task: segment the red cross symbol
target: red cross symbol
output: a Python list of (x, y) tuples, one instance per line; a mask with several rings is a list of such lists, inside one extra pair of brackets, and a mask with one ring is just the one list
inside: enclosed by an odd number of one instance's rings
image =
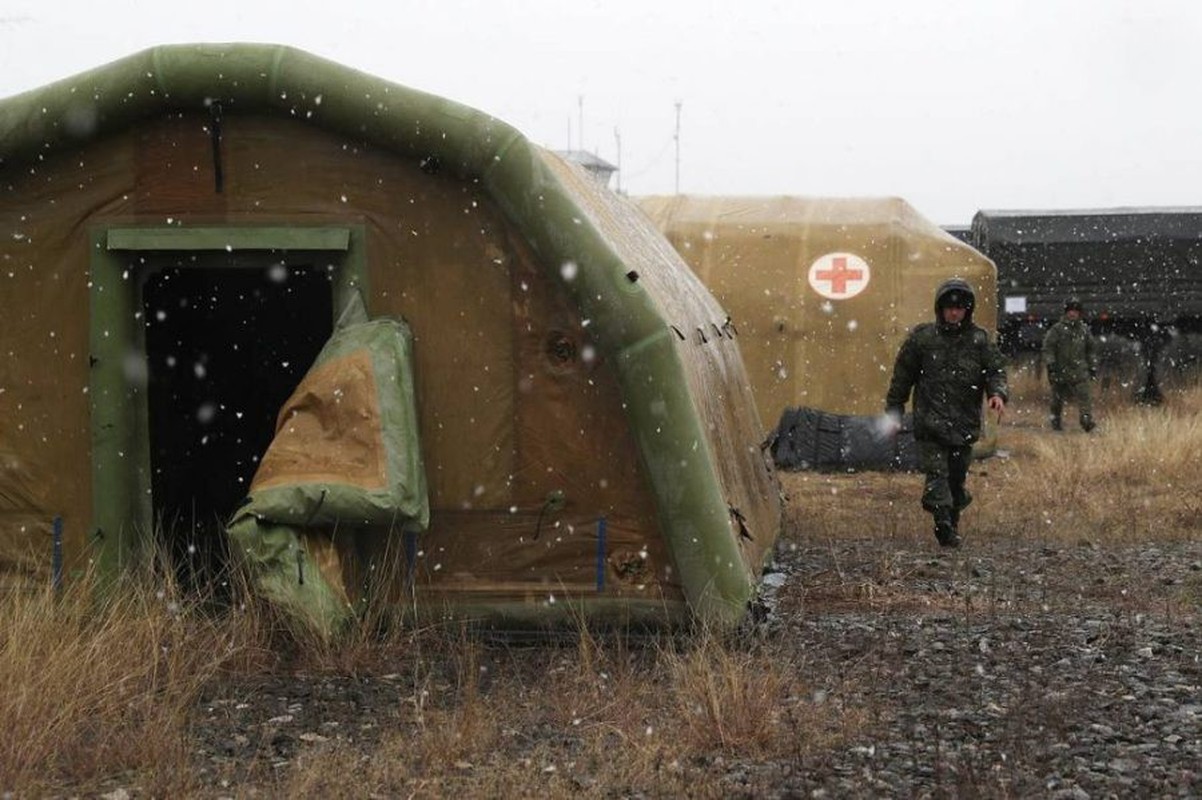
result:
[(831, 292), (837, 295), (847, 294), (847, 285), (849, 281), (862, 281), (864, 277), (862, 270), (858, 269), (848, 269), (847, 258), (843, 256), (837, 256), (832, 259), (833, 268), (828, 270), (819, 270), (814, 274), (817, 280), (828, 281), (831, 285)]
[(820, 296), (833, 300), (844, 300), (857, 296), (867, 288), (871, 279), (871, 267), (863, 258), (853, 253), (843, 252), (830, 252), (818, 258), (810, 265), (807, 276), (810, 287)]

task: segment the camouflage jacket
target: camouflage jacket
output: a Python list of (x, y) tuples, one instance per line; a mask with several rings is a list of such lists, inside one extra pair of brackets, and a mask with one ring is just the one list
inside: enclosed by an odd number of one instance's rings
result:
[(1072, 320), (1064, 317), (1049, 329), (1043, 340), (1042, 354), (1050, 382), (1054, 384), (1072, 384), (1087, 381), (1096, 370), (1096, 358), (1093, 338), (1085, 321), (1080, 319)]
[(971, 444), (980, 438), (983, 400), (986, 396), (999, 396), (1004, 400), (1008, 399), (1005, 360), (984, 329), (969, 322), (956, 329), (936, 322), (920, 324), (911, 331), (898, 353), (886, 399), (886, 410), (900, 414), (913, 393), (914, 434), (916, 439), (956, 447)]

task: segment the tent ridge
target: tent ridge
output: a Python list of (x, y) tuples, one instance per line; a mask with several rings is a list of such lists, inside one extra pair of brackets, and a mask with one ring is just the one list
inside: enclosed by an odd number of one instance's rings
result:
[[(153, 114), (200, 108), (214, 100), (246, 111), (260, 110), (359, 137), (405, 156), (437, 155), (465, 177), (480, 177), (493, 163), (501, 145), (524, 138), (517, 129), (477, 109), (379, 78), (285, 45), (243, 43), (223, 45), (159, 45), (94, 69), (0, 101), (0, 167), (5, 167), (103, 136)], [(328, 103), (311, 117), (297, 112), (295, 95), (341, 94), (336, 110)], [(415, 131), (409, 125), (415, 118), (426, 122)], [(390, 99), (383, 109), (376, 106), (382, 94)], [(88, 86), (88, 98), (79, 97), (79, 86)], [(81, 102), (89, 104), (81, 114)]]

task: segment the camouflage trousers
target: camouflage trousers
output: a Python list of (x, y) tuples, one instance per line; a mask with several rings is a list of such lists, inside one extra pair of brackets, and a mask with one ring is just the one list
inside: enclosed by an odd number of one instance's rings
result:
[(937, 510), (962, 510), (972, 502), (972, 498), (965, 485), (973, 454), (972, 446), (951, 447), (927, 441), (917, 441), (920, 468), (926, 473), (922, 501), (923, 509), (933, 513)]
[(1077, 406), (1080, 417), (1084, 418), (1092, 416), (1092, 407), (1090, 382), (1086, 380), (1072, 383), (1051, 383), (1051, 392), (1050, 415), (1053, 420), (1060, 420), (1065, 404), (1071, 403)]

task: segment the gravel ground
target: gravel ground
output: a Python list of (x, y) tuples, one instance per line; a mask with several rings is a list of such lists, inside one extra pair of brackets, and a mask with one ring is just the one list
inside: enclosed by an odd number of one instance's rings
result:
[(898, 796), (1196, 797), (1202, 794), (1202, 630), (1198, 612), (1202, 589), (1202, 543), (1192, 542), (1108, 550), (1088, 543), (1051, 549), (1010, 542), (975, 543), (949, 556), (924, 547), (893, 547), (875, 540), (851, 540), (795, 549), (782, 559), (776, 612), (768, 622), (803, 658), (811, 684), (842, 707), (876, 709), (877, 715), (850, 747), (829, 751), (781, 776), (777, 765), (749, 768), (730, 787), (734, 792), (767, 796)]
[[(785, 546), (769, 579), (769, 613), (752, 636), (794, 657), (813, 702), (855, 720), (849, 736), (784, 759), (749, 761), (713, 756), (682, 766), (697, 796), (753, 797), (1202, 797), (1202, 624), (1197, 613), (1202, 592), (1202, 542), (1170, 543), (1115, 549), (1086, 543), (1053, 548), (1010, 541), (976, 542), (950, 554), (923, 543), (864, 538)], [(196, 710), (197, 770), (216, 795), (270, 793), (270, 774), (285, 771), (304, 749), (334, 742), (370, 751), (399, 716), (398, 709), (414, 692), (408, 678), (395, 674), (363, 677), (298, 675), (260, 678), (215, 688)], [(574, 785), (604, 796), (657, 796), (655, 787), (606, 787), (604, 772), (576, 776)]]

